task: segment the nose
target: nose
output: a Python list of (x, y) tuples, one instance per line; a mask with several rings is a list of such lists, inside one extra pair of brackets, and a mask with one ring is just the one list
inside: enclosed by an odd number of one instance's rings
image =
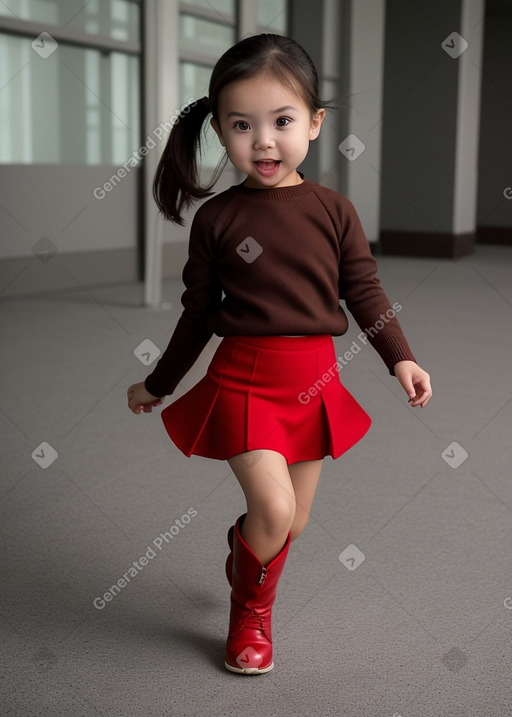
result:
[(275, 141), (270, 131), (266, 130), (262, 130), (256, 137), (254, 143), (255, 149), (260, 150), (264, 150), (275, 147)]

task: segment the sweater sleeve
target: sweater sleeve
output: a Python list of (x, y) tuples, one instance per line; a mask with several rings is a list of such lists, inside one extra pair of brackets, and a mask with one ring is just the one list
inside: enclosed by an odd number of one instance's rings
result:
[(378, 265), (372, 254), (359, 218), (351, 202), (344, 197), (340, 213), (341, 227), (339, 283), (340, 295), (345, 301), (348, 309), (386, 365), (391, 375), (394, 375), (394, 365), (401, 360), (416, 361), (396, 317), (397, 303), (393, 308), (377, 277)]
[(168, 345), (153, 371), (145, 380), (145, 387), (152, 394), (159, 397), (172, 394), (179, 382), (193, 365), (213, 334), (208, 325), (209, 316), (219, 307), (222, 297), (222, 290), (216, 278), (213, 245), (213, 229), (206, 212), (202, 212), (200, 207), (191, 225), (188, 257), (182, 276), (185, 287), (181, 300), (184, 309), (171, 337)]

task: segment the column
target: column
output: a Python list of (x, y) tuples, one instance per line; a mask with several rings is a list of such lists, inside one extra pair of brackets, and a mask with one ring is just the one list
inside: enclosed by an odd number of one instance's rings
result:
[(421, 0), (411, 3), (406, 0), (387, 0), (383, 126), (381, 242), (384, 253), (442, 257), (458, 257), (473, 252), (476, 234), (477, 170), (484, 5), (484, 0)]

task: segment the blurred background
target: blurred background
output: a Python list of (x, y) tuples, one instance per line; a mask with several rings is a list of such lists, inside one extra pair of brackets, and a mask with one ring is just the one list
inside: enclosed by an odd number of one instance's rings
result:
[[(0, 295), (6, 297), (76, 287), (76, 281), (62, 267), (62, 260), (80, 283), (90, 286), (145, 280), (142, 303), (157, 307), (161, 301), (160, 277), (179, 277), (186, 257), (188, 230), (160, 221), (151, 194), (152, 177), (172, 124), (182, 107), (207, 94), (210, 72), (218, 57), (238, 39), (261, 32), (287, 34), (299, 41), (317, 63), (324, 99), (336, 99), (340, 109), (330, 110), (319, 141), (313, 143), (302, 169), (306, 176), (348, 195), (355, 204), (375, 253), (454, 258), (473, 253), (477, 243), (510, 243), (512, 239), (512, 177), (510, 170), (512, 0), (317, 0), (88, 0), (7, 0), (0, 4)], [(201, 170), (206, 182), (222, 153), (210, 128)], [(242, 179), (229, 164), (215, 190), (219, 191)]]

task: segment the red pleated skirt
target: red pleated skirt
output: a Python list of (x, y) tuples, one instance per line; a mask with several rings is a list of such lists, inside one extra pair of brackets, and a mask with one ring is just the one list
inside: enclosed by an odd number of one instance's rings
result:
[(224, 460), (238, 454), (257, 449), (269, 449), (281, 453), (290, 464), (300, 461), (320, 459), (328, 455), (337, 458), (360, 440), (370, 427), (371, 419), (340, 381), (333, 340), (329, 334), (299, 337), (267, 336), (231, 336), (223, 338), (210, 363), (205, 377), (186, 393), (162, 411), (161, 416), (170, 438), (186, 456), (195, 455)]

